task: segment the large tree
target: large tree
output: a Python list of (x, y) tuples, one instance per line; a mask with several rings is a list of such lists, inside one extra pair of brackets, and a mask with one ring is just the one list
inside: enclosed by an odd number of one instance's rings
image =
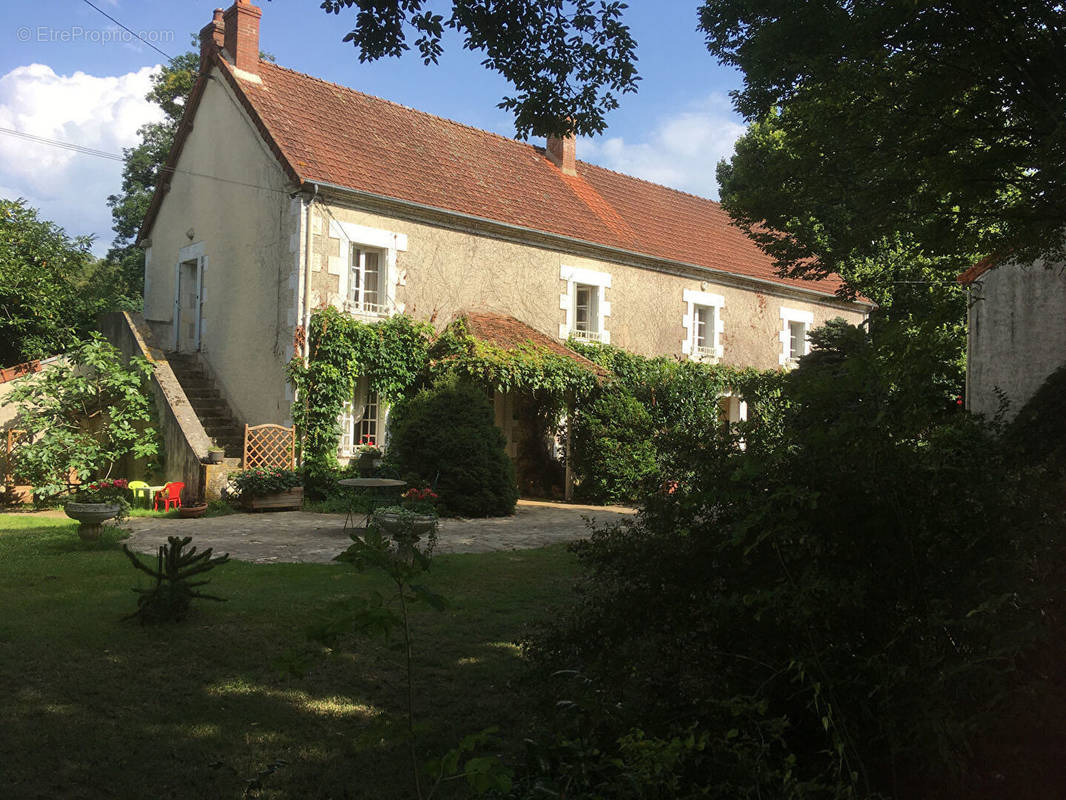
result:
[(94, 326), (95, 314), (115, 305), (113, 268), (92, 256), (90, 236), (73, 238), (53, 222), (40, 219), (37, 211), (21, 200), (0, 199), (0, 366), (62, 352), (88, 334)]
[(707, 0), (700, 9), (700, 22), (712, 54), (743, 72), (744, 87), (734, 95), (736, 108), (752, 125), (731, 162), (719, 168), (724, 206), (777, 260), (780, 268), (793, 275), (840, 271), (847, 277), (852, 260), (881, 256), (886, 248), (901, 244), (918, 257), (950, 259), (942, 264), (941, 277), (978, 256), (1011, 253), (1019, 257), (1063, 256), (1066, 198), (1066, 11), (1057, 0), (1011, 0), (1001, 2), (886, 0), (858, 3), (848, 0), (796, 3), (785, 0)]
[(356, 8), (355, 27), (343, 38), (357, 47), (361, 61), (401, 55), (411, 47), (406, 40), (411, 36), (425, 64), (435, 63), (443, 50), (441, 40), (446, 27), (464, 36), (464, 48), (484, 53), (484, 65), (506, 77), (517, 93), (502, 99), (500, 107), (513, 111), (518, 135), (576, 132), (589, 135), (602, 132), (606, 127), (605, 114), (618, 106), (618, 95), (635, 91), (638, 79), (636, 68), (636, 44), (623, 20), (624, 3), (608, 0), (452, 0), (449, 18), (426, 9), (429, 0), (322, 0), (322, 9), (336, 15), (345, 9)]

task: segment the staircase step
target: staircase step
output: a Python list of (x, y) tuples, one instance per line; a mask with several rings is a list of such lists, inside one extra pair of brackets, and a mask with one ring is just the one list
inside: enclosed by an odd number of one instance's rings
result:
[(215, 444), (222, 448), (232, 468), (237, 469), (243, 456), (244, 434), (243, 426), (238, 425), (229, 407), (196, 355), (174, 353), (167, 356), (173, 371), (189, 402), (204, 428)]
[(190, 397), (189, 402), (200, 416), (213, 417), (229, 417), (230, 415), (225, 403), (217, 397)]
[[(223, 431), (229, 434), (235, 435), (238, 430), (240, 430), (228, 413), (223, 414), (217, 413), (197, 413), (198, 417), (205, 428), (210, 428)], [(243, 430), (240, 435), (243, 437)]]

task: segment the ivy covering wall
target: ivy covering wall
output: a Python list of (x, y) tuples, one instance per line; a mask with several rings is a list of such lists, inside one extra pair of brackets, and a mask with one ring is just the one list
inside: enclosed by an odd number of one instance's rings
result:
[[(367, 324), (327, 307), (313, 313), (308, 331), (309, 359), (295, 357), (288, 372), (297, 394), (292, 413), (301, 443), (301, 457), (310, 481), (331, 475), (337, 468), (338, 419), (344, 402), (352, 398), (357, 378), (363, 377), (384, 402), (395, 404), (451, 375), (489, 391), (514, 392), (528, 399), (539, 420), (548, 421), (543, 440), (562, 414), (567, 411), (577, 444), (572, 463), (587, 500), (634, 501), (656, 480), (681, 468), (663, 463), (657, 442), (680, 436), (696, 439), (719, 424), (719, 399), (728, 392), (744, 397), (752, 413), (769, 423), (780, 373), (633, 354), (614, 346), (571, 341), (570, 348), (604, 369), (599, 373), (580, 360), (530, 342), (508, 349), (472, 336), (464, 319), (455, 320), (437, 335), (431, 325), (402, 315)], [(619, 418), (619, 409), (634, 411)]]
[(560, 410), (569, 398), (584, 398), (597, 384), (597, 375), (576, 360), (531, 343), (509, 350), (472, 337), (462, 319), (454, 321), (437, 336), (431, 325), (400, 314), (378, 322), (365, 324), (328, 306), (313, 313), (308, 331), (309, 357), (306, 363), (297, 355), (289, 365), (289, 377), (297, 393), (292, 415), (300, 437), (302, 461), (310, 474), (321, 474), (337, 469), (338, 418), (343, 404), (353, 396), (356, 379), (366, 377), (371, 391), (376, 391), (384, 401), (393, 404), (450, 374), (492, 390), (529, 393)]
[(574, 409), (571, 422), (573, 439), (572, 465), (577, 481), (577, 498), (591, 502), (641, 502), (649, 492), (690, 479), (693, 461), (675, 455), (715, 445), (719, 440), (711, 434), (722, 426), (720, 400), (728, 393), (743, 398), (748, 405), (749, 425), (779, 425), (780, 409), (777, 400), (783, 373), (662, 357), (647, 358), (611, 345), (570, 340), (569, 347), (611, 372), (614, 379)]

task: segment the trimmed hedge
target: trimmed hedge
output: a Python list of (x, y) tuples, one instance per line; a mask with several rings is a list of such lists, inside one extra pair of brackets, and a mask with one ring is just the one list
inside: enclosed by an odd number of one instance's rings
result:
[(390, 431), (387, 462), (402, 475), (412, 475), (427, 483), (436, 482), (442, 513), (470, 517), (503, 516), (513, 513), (518, 497), (514, 466), (506, 453), (504, 434), (495, 426), (493, 404), (482, 389), (450, 377), (396, 405), (390, 415)]

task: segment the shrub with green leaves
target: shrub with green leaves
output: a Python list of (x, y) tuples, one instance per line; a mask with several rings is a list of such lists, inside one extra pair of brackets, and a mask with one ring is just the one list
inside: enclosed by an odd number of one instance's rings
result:
[(645, 496), (657, 473), (657, 449), (654, 443), (655, 427), (653, 419), (643, 404), (621, 387), (615, 387), (602, 393), (598, 398), (574, 413), (572, 425), (574, 469), (581, 479), (576, 488), (576, 496), (583, 501), (606, 503), (639, 501)]
[(154, 458), (159, 451), (147, 382), (154, 368), (147, 360), (136, 356), (127, 363), (119, 351), (97, 334), (93, 334), (89, 339), (70, 351), (65, 360), (20, 381), (4, 402), (19, 407), (17, 426), (27, 431), (27, 442), (16, 451), (14, 458), (17, 474), (34, 486), (36, 496), (49, 497), (67, 491), (69, 477), (72, 472), (83, 482), (108, 478), (123, 457)]
[(185, 549), (192, 541), (191, 537), (181, 538), (170, 536), (166, 544), (159, 546), (154, 569), (144, 562), (124, 544), (123, 551), (135, 568), (151, 577), (155, 583), (149, 588), (135, 588), (138, 598), (138, 610), (126, 618), (139, 618), (141, 623), (176, 622), (185, 618), (193, 599), (225, 600), (220, 597), (203, 593), (198, 589), (210, 582), (206, 579), (191, 580), (230, 560), (228, 554), (212, 557), (212, 547), (198, 553), (196, 547)]
[[(591, 775), (602, 785), (632, 781), (648, 792), (610, 796), (796, 797), (803, 798), (963, 796), (957, 781), (972, 768), (967, 759), (976, 739), (1026, 696), (1048, 690), (1039, 655), (1042, 641), (1055, 641), (1063, 590), (1062, 509), (1055, 506), (1054, 476), (1039, 468), (1017, 465), (997, 430), (941, 403), (925, 372), (888, 358), (862, 329), (835, 323), (811, 334), (816, 348), (785, 380), (771, 424), (753, 424), (667, 442), (691, 468), (674, 493), (655, 496), (635, 523), (598, 532), (576, 548), (586, 569), (577, 603), (527, 641), (527, 651), (550, 708), (580, 708), (581, 725), (557, 716), (546, 746), (555, 750), (580, 735), (582, 754), (560, 752), (547, 785), (578, 787)], [(637, 731), (656, 760), (630, 764)], [(703, 750), (669, 745), (690, 735), (717, 743)], [(576, 674), (587, 680), (580, 695), (565, 676)]]
[(391, 412), (387, 462), (402, 475), (410, 475), (430, 484), (435, 483), (441, 512), (468, 517), (502, 516), (513, 513), (518, 496), (514, 466), (506, 453), (504, 436), (494, 423), (494, 409), (484, 390), (453, 377), (441, 381), (396, 406)]

